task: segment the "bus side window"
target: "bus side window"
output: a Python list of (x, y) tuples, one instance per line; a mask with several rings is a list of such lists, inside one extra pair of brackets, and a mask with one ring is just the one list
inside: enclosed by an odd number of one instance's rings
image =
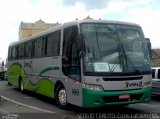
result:
[(78, 59), (78, 52), (77, 45), (74, 41), (71, 47), (71, 49), (72, 55), (71, 53), (72, 57), (71, 62), (70, 72), (70, 76), (71, 78), (76, 80), (80, 80), (80, 61)]
[(46, 52), (47, 56), (55, 56), (59, 55), (60, 43), (60, 31), (58, 31), (53, 33), (49, 35), (48, 35), (46, 39), (47, 41), (46, 46), (47, 44)]
[(18, 56), (19, 59), (24, 58), (24, 43), (20, 44), (18, 48), (19, 48), (18, 51), (19, 51)]
[(15, 60), (16, 56), (16, 48), (14, 47), (12, 47), (11, 54), (11, 59), (14, 60)]
[(34, 45), (34, 57), (38, 58), (42, 56), (42, 42), (43, 38), (37, 38), (36, 40), (35, 38)]
[(14, 60), (18, 59), (18, 55), (19, 51), (18, 46), (14, 46), (14, 48), (15, 52), (14, 50), (15, 54), (13, 58), (14, 58)]
[(8, 52), (8, 60), (11, 60), (11, 52), (12, 50), (11, 49), (13, 48), (9, 47)]
[(160, 79), (160, 69), (158, 69), (158, 73), (157, 76), (158, 74), (157, 78)]
[(63, 49), (62, 64), (63, 64), (62, 69), (63, 73), (67, 76), (68, 76), (73, 79), (76, 80), (80, 80), (80, 64), (78, 60), (77, 53), (77, 48), (75, 42), (76, 38), (78, 34), (78, 28), (77, 26), (74, 26), (64, 29), (64, 34)]
[(32, 41), (28, 41), (30, 42), (26, 42), (25, 45), (25, 51), (24, 49), (25, 53), (25, 58), (31, 58), (32, 52)]

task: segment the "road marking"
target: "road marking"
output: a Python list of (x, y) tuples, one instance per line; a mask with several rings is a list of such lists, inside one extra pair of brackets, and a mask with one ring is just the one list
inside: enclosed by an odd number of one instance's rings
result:
[(55, 113), (55, 112), (47, 110), (42, 109), (37, 107), (35, 107), (21, 103), (11, 99), (4, 96), (2, 96), (0, 97), (6, 100), (10, 101), (16, 104), (27, 107), (37, 110), (42, 111), (48, 113)]

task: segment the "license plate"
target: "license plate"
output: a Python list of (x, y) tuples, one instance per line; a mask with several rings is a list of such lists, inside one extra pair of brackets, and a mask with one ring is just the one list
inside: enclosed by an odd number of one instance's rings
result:
[(121, 94), (123, 95), (119, 95), (119, 99), (130, 99), (130, 95), (128, 94)]

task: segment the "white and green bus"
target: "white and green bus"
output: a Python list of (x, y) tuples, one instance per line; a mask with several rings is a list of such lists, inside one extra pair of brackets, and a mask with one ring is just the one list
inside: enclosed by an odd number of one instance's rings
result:
[(9, 46), (8, 61), (8, 83), (17, 87), (22, 91), (27, 90), (49, 97), (54, 98), (57, 104), (62, 108), (66, 108), (70, 104), (82, 107), (90, 108), (111, 105), (125, 105), (137, 103), (146, 103), (150, 101), (151, 97), (151, 73), (149, 52), (143, 32), (140, 26), (136, 24), (125, 22), (101, 20), (77, 20), (77, 21), (66, 23), (54, 27), (48, 30), (15, 43)]

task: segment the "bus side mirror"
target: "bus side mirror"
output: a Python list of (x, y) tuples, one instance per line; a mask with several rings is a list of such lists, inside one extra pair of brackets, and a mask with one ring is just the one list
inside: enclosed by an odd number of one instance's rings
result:
[(151, 58), (151, 43), (149, 38), (145, 38), (147, 45), (150, 56)]

